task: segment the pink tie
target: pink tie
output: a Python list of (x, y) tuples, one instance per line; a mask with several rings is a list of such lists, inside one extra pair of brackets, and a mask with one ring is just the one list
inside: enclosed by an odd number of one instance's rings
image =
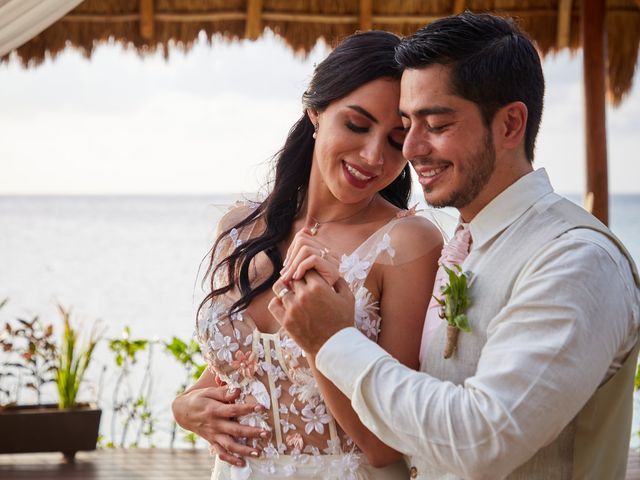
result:
[[(459, 226), (452, 240), (443, 247), (439, 261), (439, 267), (436, 274), (433, 291), (433, 294), (439, 298), (441, 294), (441, 288), (448, 276), (442, 266), (444, 265), (451, 269), (455, 263), (461, 266), (469, 252), (471, 241), (471, 236), (467, 223)], [(432, 296), (427, 310), (420, 349), (420, 363), (424, 361), (427, 346), (434, 332), (443, 321), (439, 316), (440, 306), (436, 300)]]

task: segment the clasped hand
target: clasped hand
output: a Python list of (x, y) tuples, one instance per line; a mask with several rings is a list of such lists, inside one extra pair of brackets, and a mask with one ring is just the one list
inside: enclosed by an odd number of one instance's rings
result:
[(314, 356), (326, 341), (339, 330), (354, 325), (354, 298), (348, 285), (339, 274), (339, 261), (324, 244), (320, 242), (305, 228), (296, 234), (287, 253), (280, 279), (274, 283), (273, 290), (276, 295), (269, 304), (269, 310), (287, 332), (306, 353)]

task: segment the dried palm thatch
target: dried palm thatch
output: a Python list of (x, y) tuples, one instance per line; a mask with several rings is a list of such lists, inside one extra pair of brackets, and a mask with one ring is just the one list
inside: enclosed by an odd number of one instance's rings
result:
[[(543, 55), (566, 48), (575, 51), (581, 47), (580, 20), (581, 0), (195, 0), (86, 0), (67, 15), (27, 43), (15, 50), (24, 65), (39, 65), (47, 54), (53, 58), (68, 45), (81, 50), (89, 58), (95, 47), (105, 41), (112, 40), (135, 49), (142, 55), (162, 49), (167, 56), (169, 44), (187, 52), (203, 31), (209, 40), (216, 35), (230, 41), (244, 38), (257, 39), (267, 27), (284, 39), (295, 52), (307, 53), (321, 37), (331, 44), (354, 31), (375, 28), (403, 34), (411, 33), (421, 26), (443, 16), (469, 9), (475, 12), (494, 12), (514, 17), (536, 42)], [(607, 0), (608, 88), (611, 101), (616, 105), (629, 92), (638, 58), (640, 39), (640, 0)]]

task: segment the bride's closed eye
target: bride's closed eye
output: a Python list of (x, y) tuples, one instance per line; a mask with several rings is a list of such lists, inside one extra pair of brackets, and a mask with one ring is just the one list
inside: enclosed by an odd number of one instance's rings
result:
[(366, 127), (357, 125), (350, 120), (348, 120), (345, 125), (351, 130), (356, 133), (366, 133), (369, 131), (369, 127)]
[(387, 138), (390, 145), (394, 148), (398, 150), (402, 151), (404, 141), (406, 137), (406, 132), (403, 128), (401, 129), (397, 129), (392, 132)]

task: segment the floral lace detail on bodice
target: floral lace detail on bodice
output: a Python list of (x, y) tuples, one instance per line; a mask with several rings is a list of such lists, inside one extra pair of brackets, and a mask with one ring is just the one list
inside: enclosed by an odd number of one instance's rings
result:
[[(252, 399), (266, 408), (264, 412), (246, 415), (237, 419), (240, 423), (272, 431), (272, 439), (266, 440), (240, 438), (239, 442), (262, 448), (265, 460), (258, 463), (263, 474), (291, 475), (295, 477), (295, 464), (317, 465), (318, 473), (325, 472), (333, 478), (351, 478), (360, 463), (360, 455), (353, 441), (339, 428), (325, 404), (302, 349), (283, 330), (273, 333), (260, 332), (249, 315), (243, 311), (229, 315), (230, 308), (237, 297), (237, 291), (216, 298), (199, 316), (196, 333), (210, 370), (228, 385), (229, 389), (240, 389), (238, 404)], [(376, 341), (380, 330), (381, 321), (378, 302), (364, 284), (376, 260), (383, 255), (393, 258), (396, 254), (388, 233), (401, 218), (394, 218), (370, 237), (351, 254), (342, 256), (339, 271), (349, 285), (355, 297), (354, 325), (367, 337)], [(227, 237), (220, 242), (216, 255), (218, 261), (223, 259), (222, 254), (242, 243), (242, 232), (232, 229)], [(289, 455), (295, 460), (294, 465), (288, 464), (289, 472), (281, 472), (273, 460), (282, 454)], [(326, 455), (348, 454), (338, 462)]]

